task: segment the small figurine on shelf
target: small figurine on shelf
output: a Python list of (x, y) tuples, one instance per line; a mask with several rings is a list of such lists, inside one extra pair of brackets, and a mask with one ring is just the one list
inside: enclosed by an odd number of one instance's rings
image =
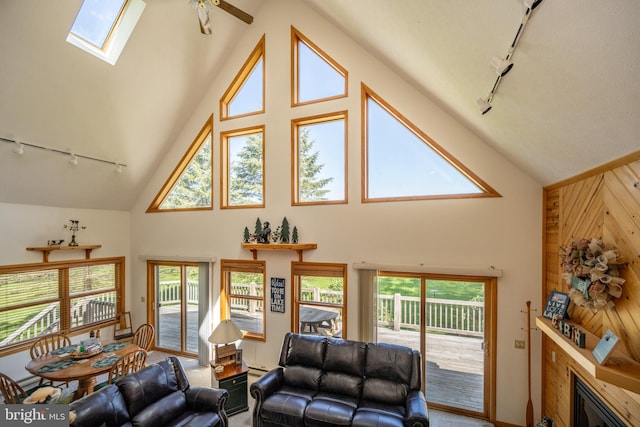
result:
[(79, 246), (77, 242), (76, 241), (76, 233), (81, 229), (83, 230), (87, 228), (84, 226), (79, 226), (79, 220), (75, 220), (71, 219), (69, 224), (68, 225), (64, 225), (64, 228), (67, 228), (72, 231), (72, 239), (69, 244), (69, 246)]
[(282, 222), (281, 229), (281, 242), (284, 243), (289, 243), (290, 236), (289, 225), (288, 221), (286, 217), (284, 217)]
[(258, 238), (258, 243), (262, 243), (266, 244), (270, 243), (270, 236), (271, 232), (270, 225), (268, 221), (265, 221), (264, 224), (262, 231), (259, 233)]
[(246, 227), (244, 228), (243, 241), (245, 243), (249, 243), (251, 237), (249, 232), (248, 227)]
[(292, 243), (297, 244), (298, 242), (299, 237), (298, 236), (298, 231), (296, 226), (294, 226), (293, 230), (292, 239)]

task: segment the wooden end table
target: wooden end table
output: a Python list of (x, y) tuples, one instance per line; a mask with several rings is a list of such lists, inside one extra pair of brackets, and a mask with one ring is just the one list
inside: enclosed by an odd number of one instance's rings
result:
[(215, 380), (217, 384), (212, 386), (227, 390), (229, 393), (229, 399), (225, 408), (227, 415), (233, 415), (241, 412), (248, 411), (248, 368), (244, 360), (241, 364), (227, 364), (222, 372), (215, 372), (215, 366), (213, 362), (210, 363)]

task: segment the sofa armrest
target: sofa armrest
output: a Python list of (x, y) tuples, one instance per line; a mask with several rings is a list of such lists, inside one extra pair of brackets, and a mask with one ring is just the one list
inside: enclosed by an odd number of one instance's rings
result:
[(222, 426), (228, 426), (228, 420), (225, 410), (225, 406), (229, 396), (229, 394), (227, 390), (208, 387), (195, 386), (185, 390), (185, 396), (188, 408), (191, 410), (199, 412), (217, 412), (223, 421)]
[(405, 427), (429, 427), (428, 411), (425, 397), (421, 390), (410, 390), (407, 396), (406, 405), (406, 416), (404, 422)]
[(260, 402), (280, 388), (282, 386), (283, 378), (283, 367), (278, 367), (265, 374), (252, 383), (250, 389), (251, 396)]

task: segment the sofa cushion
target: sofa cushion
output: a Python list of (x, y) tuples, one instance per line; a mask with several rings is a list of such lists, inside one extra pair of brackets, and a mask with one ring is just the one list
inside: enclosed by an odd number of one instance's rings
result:
[(109, 385), (97, 392), (89, 395), (70, 404), (70, 410), (75, 412), (76, 416), (75, 420), (72, 424), (73, 427), (94, 427), (104, 423), (106, 427), (118, 427), (127, 425), (130, 419), (127, 410), (126, 404), (115, 385)]
[(355, 412), (358, 405), (357, 399), (347, 397), (343, 395), (330, 393), (318, 393), (307, 406), (304, 416), (304, 423), (306, 427), (350, 426)]
[(363, 378), (360, 376), (353, 376), (338, 372), (326, 372), (321, 376), (319, 390), (325, 392), (343, 394), (341, 395), (352, 397), (356, 399), (360, 398), (362, 391)]
[(220, 417), (218, 414), (210, 412), (199, 412), (187, 411), (169, 423), (161, 427), (212, 427), (217, 425), (220, 421)]
[(367, 378), (364, 383), (362, 398), (368, 400), (375, 402), (384, 402), (396, 405), (405, 403), (408, 392), (408, 386), (405, 384), (377, 378)]
[(150, 404), (138, 412), (132, 419), (132, 423), (137, 427), (152, 427), (163, 426), (179, 416), (187, 410), (187, 405), (184, 393), (180, 391), (176, 391), (165, 396), (157, 401)]
[(327, 339), (325, 337), (315, 336), (306, 336), (292, 335), (288, 342), (289, 344), (286, 355), (286, 366), (297, 365), (312, 367), (320, 369), (322, 368), (325, 355)]
[(269, 424), (297, 427), (295, 426), (304, 427), (304, 414), (307, 406), (313, 397), (315, 393), (308, 390), (289, 387), (286, 386), (271, 395), (263, 402), (261, 410), (261, 417)]
[(129, 375), (122, 378), (116, 383), (126, 402), (129, 414), (133, 419), (140, 411), (153, 403), (174, 392), (180, 390), (179, 384), (172, 365), (167, 360), (163, 360), (156, 364), (149, 366), (133, 375)]
[(365, 343), (340, 339), (331, 339), (327, 341), (326, 350), (326, 354), (324, 362), (324, 371), (330, 371), (341, 372), (352, 375), (363, 377), (367, 352), (367, 347)]
[(354, 415), (352, 423), (352, 427), (402, 427), (405, 414), (404, 406), (363, 400), (360, 404)]
[(407, 347), (401, 347), (383, 343), (368, 343), (365, 372), (366, 378), (382, 378), (390, 381), (410, 384), (413, 365), (413, 353), (411, 349)]
[(284, 369), (283, 376), (284, 384), (290, 386), (295, 387), (306, 388), (313, 391), (317, 391), (319, 387), (320, 379), (322, 373), (321, 369), (302, 366), (289, 366)]

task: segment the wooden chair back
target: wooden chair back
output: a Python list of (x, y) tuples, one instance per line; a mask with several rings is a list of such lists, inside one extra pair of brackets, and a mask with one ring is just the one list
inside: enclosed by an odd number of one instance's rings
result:
[(109, 372), (108, 379), (110, 385), (122, 377), (138, 371), (146, 366), (146, 362), (147, 352), (143, 350), (135, 350), (124, 355), (114, 363)]
[(71, 345), (71, 341), (69, 337), (60, 333), (55, 333), (53, 334), (45, 335), (41, 337), (31, 346), (30, 353), (31, 358), (33, 359), (57, 349), (70, 345)]
[(131, 316), (130, 312), (126, 311), (127, 312), (121, 312), (116, 315), (117, 322), (114, 326), (114, 341), (117, 341), (127, 339), (131, 339), (134, 334), (132, 327)]
[(20, 404), (28, 396), (25, 392), (13, 379), (6, 375), (0, 372), (0, 388), (3, 397), (6, 404)]
[(148, 324), (144, 324), (137, 328), (133, 338), (132, 343), (137, 345), (143, 349), (149, 351), (153, 343), (154, 338), (155, 334), (155, 329), (152, 325)]

